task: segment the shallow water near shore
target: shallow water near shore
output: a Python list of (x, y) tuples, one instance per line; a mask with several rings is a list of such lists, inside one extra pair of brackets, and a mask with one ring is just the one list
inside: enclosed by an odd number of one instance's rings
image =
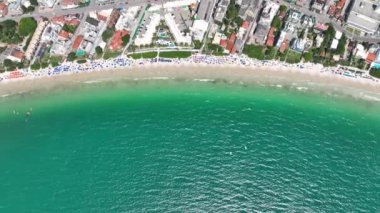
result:
[(140, 81), (118, 81), (77, 85), (71, 88), (57, 87), (52, 92), (41, 91), (0, 98), (0, 210), (5, 212), (46, 211), (50, 212), (85, 211), (130, 212), (153, 211), (236, 211), (240, 210), (283, 211), (367, 211), (374, 212), (380, 210), (380, 118), (378, 102), (361, 100), (327, 93), (313, 92), (308, 89), (278, 85), (264, 86), (222, 82), (158, 80)]

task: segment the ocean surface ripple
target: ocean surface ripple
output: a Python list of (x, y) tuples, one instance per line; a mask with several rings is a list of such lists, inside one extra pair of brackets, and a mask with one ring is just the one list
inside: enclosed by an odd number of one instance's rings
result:
[[(338, 100), (314, 94), (287, 91), (280, 88), (273, 89), (195, 82), (180, 85), (176, 83), (168, 84), (160, 82), (118, 87), (111, 86), (97, 87), (91, 83), (75, 93), (71, 91), (2, 100), (0, 110), (0, 131), (1, 135), (0, 152), (0, 211), (9, 212), (69, 212), (73, 211), (96, 212), (251, 212), (255, 211), (288, 212), (380, 212), (380, 119), (371, 113), (378, 109), (378, 105), (357, 103), (342, 98)], [(12, 110), (23, 112), (33, 106), (33, 113), (29, 116), (13, 114)]]

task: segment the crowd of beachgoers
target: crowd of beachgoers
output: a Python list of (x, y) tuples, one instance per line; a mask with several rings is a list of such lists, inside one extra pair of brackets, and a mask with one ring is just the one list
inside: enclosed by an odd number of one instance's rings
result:
[(355, 79), (359, 79), (363, 81), (374, 83), (379, 83), (378, 79), (374, 78), (365, 72), (354, 71), (339, 67), (324, 67), (320, 64), (307, 63), (291, 64), (279, 61), (251, 59), (244, 55), (239, 55), (215, 56), (199, 54), (195, 54), (188, 58), (175, 59), (163, 58), (139, 59), (133, 59), (126, 56), (120, 56), (116, 58), (106, 60), (100, 59), (91, 61), (81, 64), (74, 62), (65, 62), (56, 67), (50, 67), (34, 71), (27, 69), (23, 69), (16, 71), (4, 73), (0, 74), (0, 82), (8, 82), (17, 79), (30, 79), (67, 74), (83, 73), (95, 71), (102, 71), (106, 72), (112, 70), (121, 69), (125, 69), (126, 72), (134, 69), (129, 69), (127, 68), (142, 67), (152, 65), (182, 65), (180, 66), (193, 65), (228, 66), (254, 68), (267, 68), (273, 70), (283, 70), (285, 67), (288, 70), (303, 72), (310, 72), (324, 74), (329, 74), (340, 77)]

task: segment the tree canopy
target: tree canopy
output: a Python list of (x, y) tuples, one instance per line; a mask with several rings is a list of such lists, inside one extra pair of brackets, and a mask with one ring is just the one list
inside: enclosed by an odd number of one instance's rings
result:
[(272, 22), (271, 26), (277, 29), (280, 29), (282, 25), (282, 22), (278, 16), (275, 16)]
[(337, 54), (343, 54), (345, 51), (346, 42), (347, 40), (345, 35), (344, 33), (339, 41), (336, 51)]
[(5, 43), (12, 44), (20, 43), (22, 41), (22, 37), (18, 34), (17, 29), (18, 23), (12, 20), (6, 20), (2, 22), (0, 22), (0, 41)]
[(30, 0), (31, 5), (36, 6), (38, 6), (38, 1), (36, 0)]
[(102, 34), (102, 37), (103, 41), (107, 42), (113, 35), (115, 33), (110, 29), (105, 30)]
[(22, 18), (19, 23), (18, 30), (19, 35), (22, 36), (27, 36), (35, 31), (36, 27), (37, 27), (37, 23), (35, 19), (33, 18), (29, 17), (27, 18)]
[(95, 49), (97, 55), (101, 55), (103, 53), (103, 49), (99, 46), (98, 45)]
[(305, 52), (303, 56), (303, 57), (306, 62), (309, 62), (313, 60), (313, 54), (310, 50), (309, 52)]
[(70, 33), (72, 33), (73, 34), (76, 30), (77, 27), (75, 25), (71, 25), (65, 24), (62, 29), (67, 32)]
[(75, 52), (70, 52), (67, 57), (68, 62), (69, 61), (73, 61), (77, 58)]
[(130, 39), (130, 35), (128, 34), (122, 37), (122, 42), (123, 46), (125, 46), (129, 43)]

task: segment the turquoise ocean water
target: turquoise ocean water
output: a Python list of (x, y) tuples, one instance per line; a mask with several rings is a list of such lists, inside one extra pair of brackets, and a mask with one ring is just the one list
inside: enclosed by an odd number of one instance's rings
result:
[(42, 92), (8, 97), (0, 99), (0, 212), (168, 212), (235, 212), (239, 211), (308, 212), (380, 212), (380, 104), (341, 97), (332, 97), (322, 94), (259, 86), (236, 85), (221, 83), (162, 81), (137, 81), (126, 83), (104, 83), (87, 85), (71, 89), (57, 89), (52, 92)]

